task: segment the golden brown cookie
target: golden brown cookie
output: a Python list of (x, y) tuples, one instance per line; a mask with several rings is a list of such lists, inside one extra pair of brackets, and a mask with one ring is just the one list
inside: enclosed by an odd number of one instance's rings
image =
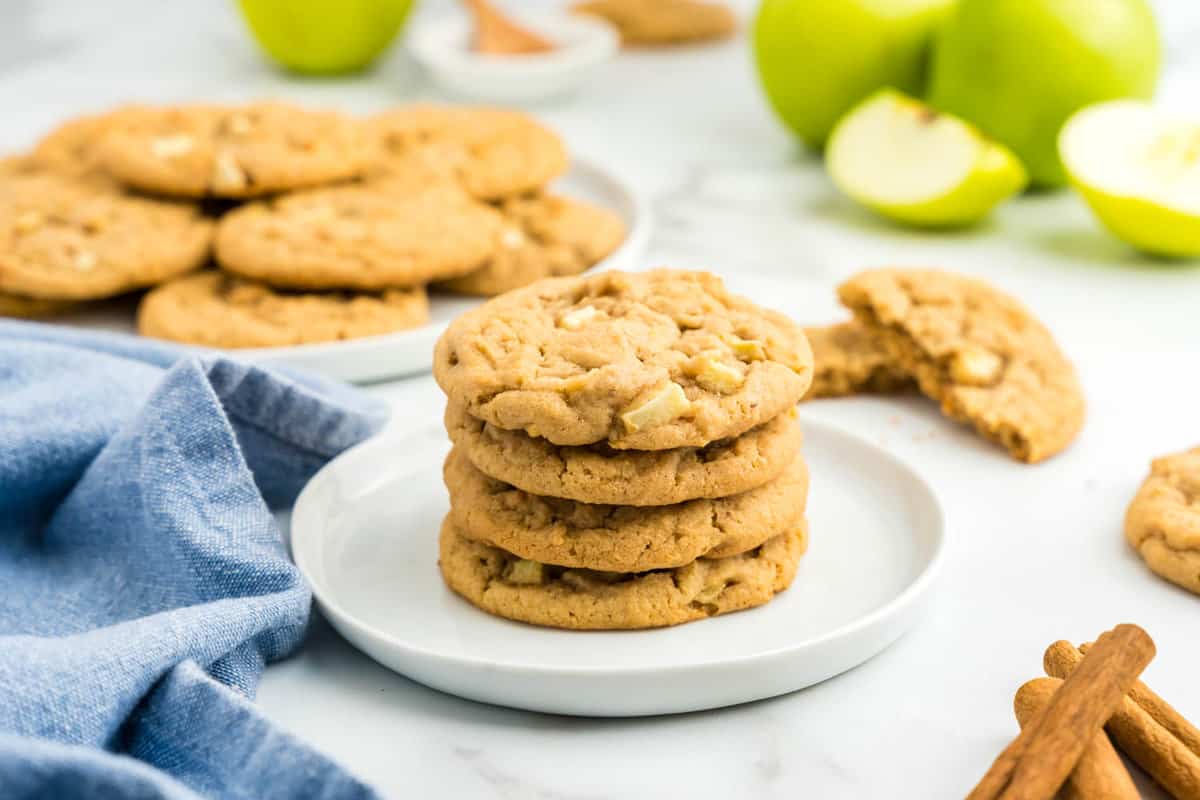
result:
[(0, 292), (0, 317), (7, 317), (23, 319), (42, 319), (63, 314), (77, 306), (75, 302), (33, 298), (10, 294)]
[(821, 328), (806, 328), (805, 333), (812, 348), (814, 361), (814, 379), (805, 399), (847, 396), (862, 393), (896, 393), (912, 387), (914, 383), (862, 324), (852, 321)]
[(464, 537), (496, 546), (527, 559), (555, 565), (618, 572), (640, 572), (681, 566), (701, 557), (719, 558), (744, 552), (797, 527), (802, 520), (808, 492), (808, 471), (802, 459), (796, 458), (776, 480), (737, 495), (713, 499), (696, 499), (672, 505), (641, 507), (581, 503), (570, 500), (533, 495), (493, 479), (476, 469), (461, 451), (453, 449), (444, 464), (444, 479), (450, 494), (453, 522)]
[(77, 117), (64, 122), (46, 135), (39, 141), (30, 155), (31, 160), (46, 169), (68, 175), (95, 176), (106, 174), (102, 161), (105, 140), (109, 132), (120, 125), (133, 123), (144, 108), (140, 106), (130, 105), (120, 107), (111, 111)]
[(839, 296), (905, 371), (914, 376), (921, 390), (939, 403), (946, 416), (973, 425), (982, 436), (1004, 446), (1014, 458), (1033, 464), (1064, 449), (1082, 428), (1086, 404), (1074, 369), (1049, 332), (1020, 302), (979, 280), (944, 271), (884, 269), (863, 272), (840, 286)]
[(526, 114), (511, 110), (427, 105), (414, 105), (399, 108), (377, 115), (366, 123), (367, 134), (372, 144), (372, 169), (386, 174), (397, 168), (408, 170), (414, 159), (444, 175), (457, 179), (465, 189), (477, 198), (495, 200), (537, 190), (565, 171), (568, 164), (566, 148), (557, 135)]
[(423, 288), (387, 290), (378, 294), (298, 293), (273, 289), (263, 284), (214, 271), (208, 271), (179, 278), (154, 289), (143, 298), (138, 311), (139, 332), (147, 336), (212, 347), (231, 348), (284, 346), (360, 338), (418, 327), (428, 321), (428, 301)]
[(310, 187), (359, 176), (366, 166), (364, 140), (357, 123), (337, 112), (307, 110), (290, 104), (273, 102), (234, 106), (189, 106), (144, 108), (107, 131), (101, 156), (104, 167), (116, 178), (143, 191), (171, 196), (245, 198)]
[(462, 537), (448, 516), (441, 529), (439, 564), (444, 580), (452, 590), (488, 613), (537, 625), (580, 630), (652, 628), (673, 625), (763, 605), (790, 586), (807, 545), (807, 525), (774, 538), (751, 551), (721, 559), (701, 559), (675, 569), (629, 574), (554, 567), (521, 559), (500, 549)]
[(1153, 571), (1162, 577), (1200, 595), (1200, 446), (1183, 452), (1155, 459), (1148, 477), (1129, 506), (1125, 520), (1125, 535), (1130, 544)]
[(717, 498), (750, 490), (777, 478), (798, 455), (802, 438), (797, 417), (793, 409), (739, 436), (711, 443), (704, 447), (653, 451), (613, 450), (602, 443), (579, 447), (559, 446), (521, 432), (505, 430), (469, 416), (458, 403), (448, 403), (444, 421), (454, 445), (483, 473), (531, 493), (592, 503), (644, 506), (668, 505), (698, 498)]
[(560, 196), (539, 193), (504, 200), (498, 207), (508, 222), (499, 237), (492, 255), (481, 268), (462, 277), (442, 282), (441, 288), (463, 294), (492, 296), (524, 286), (546, 277), (575, 275), (588, 269), (611, 254), (625, 240), (625, 226), (620, 217), (608, 210), (580, 201)]
[(135, 196), (115, 190), (108, 182), (37, 172), (0, 174), (0, 291), (35, 298), (54, 300), (82, 300), (108, 297), (155, 284), (200, 266), (208, 258), (213, 224), (193, 205)]
[(216, 258), (227, 271), (278, 286), (315, 290), (344, 289), (371, 291), (419, 285), (468, 273), (480, 267), (492, 252), (504, 222), (498, 212), (448, 182), (434, 182), (418, 188), (378, 181), (367, 183), (298, 192), (246, 205), (229, 213), (220, 221), (216, 243)]
[(787, 318), (727, 292), (721, 279), (707, 273), (660, 270), (641, 273), (604, 272), (589, 276), (547, 279), (494, 299), (454, 320), (435, 348), (434, 375), (446, 395), (465, 406), (469, 414), (506, 430), (520, 430), (559, 445), (582, 445), (605, 441), (614, 448), (649, 450), (696, 447), (741, 434), (783, 413), (803, 396), (812, 378), (811, 352), (802, 331)]
[(599, 17), (609, 22), (617, 28), (626, 46), (679, 44), (726, 38), (736, 32), (737, 20), (731, 9), (721, 3), (701, 2), (697, 0), (588, 0), (571, 7), (577, 13)]

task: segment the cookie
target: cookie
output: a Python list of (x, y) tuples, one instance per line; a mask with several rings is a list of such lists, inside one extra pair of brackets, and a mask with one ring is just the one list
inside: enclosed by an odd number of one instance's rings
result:
[(541, 193), (508, 199), (499, 206), (508, 223), (500, 235), (496, 248), (483, 267), (462, 277), (443, 282), (441, 288), (462, 294), (492, 296), (524, 286), (545, 277), (574, 275), (583, 272), (611, 254), (625, 240), (625, 226), (619, 216), (605, 209), (581, 201)]
[(913, 376), (923, 392), (939, 402), (946, 416), (972, 425), (982, 436), (1005, 447), (1015, 459), (1034, 464), (1064, 449), (1082, 428), (1086, 404), (1075, 371), (1047, 329), (1020, 302), (979, 280), (942, 271), (882, 269), (864, 272), (843, 284), (838, 291), (842, 301), (873, 334), (902, 369)]
[(668, 505), (698, 498), (718, 498), (753, 489), (777, 478), (799, 453), (802, 439), (798, 420), (791, 410), (739, 436), (711, 443), (704, 447), (652, 451), (614, 450), (603, 444), (579, 447), (559, 446), (540, 438), (498, 428), (468, 415), (457, 402), (448, 403), (444, 422), (455, 446), (483, 473), (530, 493), (593, 503), (638, 506)]
[(571, 6), (574, 12), (601, 18), (615, 26), (626, 46), (679, 44), (727, 38), (735, 32), (737, 23), (734, 13), (725, 5), (694, 0), (590, 0)]
[(418, 285), (465, 274), (479, 268), (491, 254), (504, 224), (500, 214), (450, 183), (431, 183), (419, 188), (382, 182), (370, 182), (294, 193), (245, 205), (225, 215), (220, 221), (216, 241), (216, 259), (229, 272), (278, 286), (312, 290), (345, 289), (372, 291)]
[(790, 586), (807, 545), (807, 524), (774, 538), (749, 552), (721, 559), (701, 559), (675, 569), (629, 574), (553, 567), (521, 559), (503, 550), (464, 538), (448, 517), (441, 529), (439, 564), (444, 580), (452, 590), (487, 613), (537, 625), (580, 630), (653, 628), (678, 624), (763, 605)]
[(143, 298), (138, 311), (139, 332), (147, 336), (212, 347), (231, 348), (284, 346), (359, 338), (418, 327), (428, 321), (428, 300), (422, 288), (388, 290), (378, 294), (312, 293), (283, 292), (258, 283), (214, 271), (208, 271), (179, 278), (154, 289)]
[(6, 317), (22, 319), (42, 319), (59, 315), (75, 308), (77, 304), (70, 301), (62, 301), (32, 298), (0, 292), (0, 317)]
[(200, 266), (209, 256), (213, 225), (194, 205), (135, 196), (120, 192), (103, 182), (39, 172), (0, 174), (0, 292), (50, 300), (82, 300), (108, 297), (155, 284)]
[(444, 465), (444, 479), (451, 497), (451, 517), (462, 536), (496, 546), (520, 557), (554, 565), (619, 572), (637, 572), (681, 566), (701, 557), (719, 558), (743, 552), (796, 527), (802, 521), (808, 490), (808, 471), (802, 459), (794, 459), (779, 478), (747, 492), (717, 499), (696, 499), (673, 505), (641, 507), (585, 503), (530, 494), (482, 474), (459, 449), (452, 449)]
[(836, 397), (865, 393), (887, 394), (900, 392), (913, 386), (913, 382), (862, 324), (852, 321), (821, 328), (806, 328), (805, 333), (813, 352), (814, 364), (814, 375), (812, 384), (805, 399)]
[(537, 190), (564, 172), (568, 165), (567, 151), (560, 138), (528, 115), (511, 110), (425, 105), (412, 105), (382, 113), (369, 120), (365, 125), (372, 149), (372, 169), (386, 174), (397, 168), (408, 169), (415, 159), (456, 180), (476, 198), (495, 200)]
[(1156, 459), (1152, 462), (1151, 473), (1139, 490), (1128, 509), (1125, 520), (1125, 537), (1151, 569), (1160, 576), (1194, 593), (1200, 594), (1200, 446), (1190, 450)]
[(141, 109), (136, 115), (112, 127), (105, 137), (101, 160), (105, 168), (120, 181), (144, 191), (164, 195), (199, 198), (204, 197), (247, 198), (310, 187), (359, 176), (366, 166), (364, 141), (357, 123), (337, 112), (308, 110), (284, 103), (261, 103), (232, 107), (198, 105)]
[(655, 450), (702, 446), (749, 431), (784, 412), (803, 396), (812, 378), (812, 356), (803, 332), (787, 318), (727, 292), (721, 279), (706, 273), (660, 270), (640, 273), (604, 272), (589, 276), (546, 279), (496, 298), (454, 320), (435, 347), (434, 375), (442, 389), (473, 416), (507, 430), (520, 430), (559, 445), (582, 445), (605, 441), (616, 449)]
[(143, 111), (143, 107), (131, 105), (117, 108), (111, 111), (77, 117), (63, 123), (44, 136), (36, 145), (30, 155), (32, 161), (49, 170), (63, 174), (94, 177), (106, 174), (103, 165), (103, 150), (108, 133), (118, 126), (133, 123)]

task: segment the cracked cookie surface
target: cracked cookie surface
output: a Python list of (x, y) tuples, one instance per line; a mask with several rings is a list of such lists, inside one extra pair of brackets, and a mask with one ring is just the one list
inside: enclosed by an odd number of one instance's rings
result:
[(358, 176), (365, 168), (363, 138), (357, 123), (337, 112), (309, 110), (285, 103), (259, 103), (240, 106), (189, 106), (145, 108), (107, 131), (101, 158), (106, 169), (117, 179), (146, 192), (183, 197), (248, 198), (319, 185)]
[(572, 12), (603, 18), (617, 28), (624, 44), (631, 46), (677, 44), (727, 38), (733, 34), (737, 26), (736, 17), (730, 9), (723, 4), (694, 0), (589, 0), (572, 6)]
[(838, 295), (904, 370), (913, 376), (924, 393), (939, 402), (947, 417), (971, 424), (982, 436), (1005, 447), (1014, 458), (1034, 464), (1064, 449), (1083, 427), (1086, 403), (1074, 369), (1049, 332), (1021, 303), (980, 280), (943, 271), (883, 269), (863, 272), (840, 286)]
[(284, 292), (259, 283), (212, 271), (182, 277), (151, 290), (143, 299), (138, 310), (138, 328), (143, 335), (206, 346), (228, 348), (283, 346), (342, 340), (381, 334), (418, 327), (428, 320), (428, 301), (423, 288), (388, 290), (378, 294), (316, 293)]
[(847, 396), (864, 393), (888, 394), (901, 392), (913, 386), (913, 381), (868, 331), (859, 322), (852, 321), (819, 328), (806, 328), (805, 333), (813, 352), (815, 377), (805, 399)]
[(386, 175), (398, 166), (406, 171), (415, 160), (443, 175), (453, 178), (476, 198), (495, 200), (539, 189), (566, 170), (569, 159), (564, 144), (556, 134), (525, 113), (501, 109), (422, 105), (412, 105), (380, 113), (366, 122), (365, 127), (372, 151), (371, 169)]
[(97, 300), (155, 284), (200, 266), (210, 253), (213, 224), (192, 204), (141, 197), (116, 190), (107, 182), (34, 171), (0, 173), (0, 291), (45, 300)]
[(722, 281), (709, 273), (657, 270), (640, 273), (604, 272), (589, 276), (547, 279), (498, 297), (456, 319), (437, 342), (433, 375), (449, 397), (465, 405), (467, 413), (507, 430), (520, 430), (559, 445), (582, 445), (605, 441), (613, 448), (652, 450), (700, 446), (741, 434), (779, 415), (799, 401), (812, 379), (812, 355), (802, 331), (782, 314), (766, 310), (727, 292)]
[(216, 256), (223, 268), (247, 278), (299, 289), (353, 289), (371, 291), (422, 284), (467, 273), (480, 267), (492, 252), (503, 223), (500, 214), (448, 182), (435, 182), (416, 187), (407, 182), (377, 182), (308, 190), (246, 205), (223, 216), (217, 231)]
[(674, 625), (762, 605), (790, 586), (807, 545), (807, 524), (774, 538), (751, 551), (721, 559), (699, 559), (679, 568), (643, 573), (610, 573), (548, 567), (521, 559), (503, 550), (462, 537), (448, 517), (443, 523), (440, 538), (439, 568), (448, 587), (472, 604), (493, 615), (537, 625), (579, 630), (636, 629)]
[(533, 495), (493, 479), (476, 469), (461, 451), (453, 449), (444, 464), (444, 479), (451, 495), (451, 517), (462, 536), (501, 548), (524, 558), (555, 565), (618, 572), (637, 572), (681, 566), (701, 557), (720, 558), (744, 552), (796, 527), (802, 522), (808, 491), (808, 471), (802, 459), (796, 458), (776, 480), (740, 494), (714, 499), (696, 499), (672, 505), (640, 507), (582, 503), (570, 500)]
[(652, 451), (614, 450), (603, 444), (575, 447), (555, 445), (544, 439), (498, 428), (468, 415), (458, 403), (449, 402), (444, 421), (452, 441), (482, 473), (533, 494), (596, 503), (638, 506), (663, 506), (703, 497), (716, 498), (751, 490), (777, 478), (798, 455), (802, 443), (800, 426), (794, 411), (789, 410), (758, 427), (733, 438), (715, 442), (703, 448), (680, 448)]
[(442, 282), (441, 288), (463, 294), (492, 296), (524, 286), (546, 277), (575, 275), (585, 271), (611, 254), (625, 240), (626, 228), (620, 217), (610, 211), (585, 202), (551, 194), (535, 194), (511, 198), (498, 204), (506, 223), (492, 254), (481, 268), (462, 277)]
[(1125, 521), (1125, 537), (1152, 570), (1160, 576), (1194, 593), (1200, 594), (1200, 446), (1183, 452), (1155, 459), (1152, 463), (1151, 472), (1129, 506)]

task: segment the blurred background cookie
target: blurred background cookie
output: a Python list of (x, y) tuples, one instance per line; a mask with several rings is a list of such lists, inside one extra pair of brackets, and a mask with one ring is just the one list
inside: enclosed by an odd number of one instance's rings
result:
[(419, 326), (428, 320), (428, 301), (423, 288), (391, 289), (377, 293), (313, 292), (290, 292), (273, 289), (264, 284), (212, 271), (207, 271), (173, 280), (147, 293), (138, 309), (138, 329), (143, 335), (193, 344), (224, 348), (273, 347), (342, 340), (394, 332)]

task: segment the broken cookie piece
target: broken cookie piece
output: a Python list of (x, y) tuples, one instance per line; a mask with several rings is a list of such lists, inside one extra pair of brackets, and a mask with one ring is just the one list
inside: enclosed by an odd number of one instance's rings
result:
[(888, 357), (915, 380), (922, 392), (939, 402), (946, 416), (972, 425), (982, 436), (1005, 447), (1015, 459), (1034, 464), (1064, 449), (1080, 431), (1085, 418), (1085, 400), (1075, 370), (1045, 326), (1018, 301), (978, 279), (938, 270), (878, 269), (859, 274), (839, 287), (839, 298), (884, 349)]

